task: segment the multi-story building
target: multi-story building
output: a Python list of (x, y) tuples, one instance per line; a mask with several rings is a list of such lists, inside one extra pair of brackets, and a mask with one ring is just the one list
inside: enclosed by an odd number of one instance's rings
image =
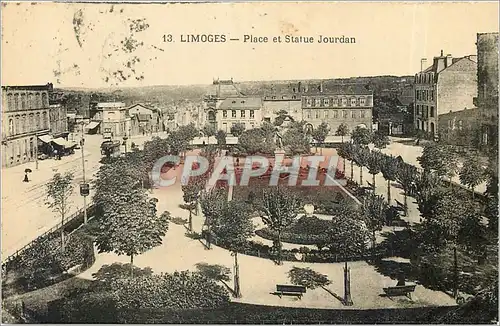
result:
[(133, 116), (137, 115), (139, 123), (139, 128), (138, 132), (143, 134), (163, 131), (163, 119), (162, 112), (159, 110), (139, 103), (128, 107), (128, 115), (132, 117)]
[(438, 133), (438, 116), (442, 114), (473, 108), (473, 99), (477, 93), (477, 57), (472, 55), (459, 58), (454, 58), (449, 54), (445, 56), (441, 50), (441, 55), (434, 58), (432, 65), (426, 69), (415, 75), (414, 92), (414, 122), (416, 130), (422, 130), (430, 133), (434, 138)]
[(317, 87), (309, 88), (312, 90), (301, 94), (303, 120), (307, 122), (306, 127), (311, 131), (324, 122), (328, 125), (332, 136), (343, 122), (352, 130), (359, 126), (372, 130), (373, 92), (360, 85), (356, 84), (350, 85), (337, 85), (324, 89), (322, 83)]
[(243, 124), (246, 129), (252, 129), (260, 126), (262, 119), (261, 115), (262, 111), (262, 99), (259, 97), (233, 97), (223, 100), (219, 106), (214, 112), (217, 129), (225, 131), (226, 133), (230, 133), (231, 127), (236, 124)]
[(132, 121), (128, 113), (127, 108), (123, 102), (104, 102), (100, 103), (93, 103), (89, 109), (90, 119), (91, 122), (85, 128), (88, 133), (111, 134), (111, 137), (116, 137), (129, 136), (133, 130)]
[(475, 105), (480, 109), (480, 114), (479, 121), (482, 131), (482, 145), (498, 145), (498, 112), (499, 108), (498, 85), (499, 74), (498, 65), (499, 58), (498, 41), (499, 33), (478, 33), (476, 42), (478, 59), (477, 74), (477, 96), (474, 100)]
[(41, 139), (47, 138), (50, 130), (49, 103), (49, 93), (53, 88), (53, 84), (43, 85), (21, 86), (2, 86), (2, 167), (9, 167), (33, 160), (35, 159), (37, 154), (38, 138)]

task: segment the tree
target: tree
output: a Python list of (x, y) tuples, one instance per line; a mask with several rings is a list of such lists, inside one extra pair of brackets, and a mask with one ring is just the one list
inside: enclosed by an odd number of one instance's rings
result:
[(230, 129), (230, 133), (235, 137), (240, 137), (245, 130), (245, 125), (242, 123), (235, 123), (237, 124), (233, 124)]
[(310, 151), (310, 143), (303, 131), (296, 128), (292, 128), (285, 131), (283, 138), (283, 145), (287, 147), (291, 151), (293, 155), (309, 153)]
[(351, 132), (351, 138), (354, 144), (359, 145), (362, 147), (364, 147), (371, 143), (372, 139), (372, 134), (370, 130), (366, 128), (363, 128), (358, 126), (356, 129)]
[(341, 140), (343, 144), (344, 142), (344, 137), (348, 135), (349, 133), (349, 128), (346, 123), (341, 123), (337, 129), (335, 133), (336, 136), (341, 136)]
[(404, 193), (404, 208), (405, 213), (406, 217), (408, 213), (407, 197), (414, 181), (417, 175), (417, 170), (414, 166), (407, 164), (403, 162), (403, 163), (398, 164), (398, 169), (396, 175), (396, 179), (398, 183), (402, 186)]
[(183, 193), (183, 197), (184, 201), (188, 204), (189, 214), (189, 220), (188, 225), (189, 231), (192, 231), (192, 209), (197, 206), (200, 194), (203, 189), (204, 189), (205, 185), (204, 179), (199, 177), (191, 177), (187, 184), (181, 186)]
[(328, 240), (328, 245), (330, 252), (341, 257), (351, 257), (362, 256), (365, 252), (367, 239), (369, 239), (370, 235), (364, 221), (358, 218), (358, 212), (355, 212), (355, 216), (335, 216), (332, 220), (332, 226), (328, 233), (329, 233)]
[(385, 158), (382, 164), (381, 165), (381, 171), (386, 181), (387, 179), (387, 201), (390, 206), (391, 203), (391, 181), (396, 181), (396, 177), (397, 169), (398, 169), (397, 162), (393, 157), (385, 156)]
[(219, 146), (219, 151), (221, 150), (224, 145), (226, 145), (226, 140), (227, 136), (226, 132), (222, 130), (218, 130), (216, 135), (215, 136), (217, 140), (218, 148)]
[(370, 153), (369, 148), (357, 147), (355, 150), (354, 156), (354, 160), (356, 163), (360, 168), (360, 186), (363, 186), (363, 167), (367, 165)]
[(212, 226), (216, 224), (219, 217), (220, 216), (227, 198), (224, 196), (224, 192), (217, 188), (213, 188), (208, 191), (204, 190), (201, 193), (200, 197), (200, 201), (202, 212), (205, 217), (205, 223), (208, 227), (206, 237), (207, 243), (207, 247), (210, 248), (211, 243), (210, 239), (212, 230), (211, 231)]
[(371, 151), (368, 156), (366, 163), (367, 169), (368, 167), (369, 172), (372, 176), (372, 186), (374, 193), (375, 191), (376, 185), (376, 181), (375, 176), (382, 171), (381, 170), (381, 169), (384, 162), (383, 156), (379, 152)]
[[(317, 128), (313, 130), (312, 135), (313, 139), (322, 146), (323, 144), (330, 131), (330, 129), (327, 123), (323, 122), (317, 127)], [(322, 147), (321, 148), (321, 156), (322, 154)]]
[(239, 275), (238, 252), (243, 250), (246, 248), (248, 241), (254, 234), (254, 225), (245, 203), (237, 201), (224, 202), (225, 203), (221, 212), (213, 226), (213, 230), (217, 237), (222, 240), (231, 253), (234, 258), (234, 296), (239, 298), (241, 295)]
[(433, 143), (429, 143), (425, 145), (421, 156), (417, 158), (421, 166), (425, 170), (432, 170), (436, 172), (440, 177), (446, 176), (451, 179), (455, 174), (457, 170), (458, 164), (458, 160), (456, 155), (450, 146), (446, 146)]
[(387, 212), (388, 207), (382, 196), (373, 193), (363, 198), (362, 208), (366, 225), (372, 234), (372, 248), (375, 248), (376, 241), (375, 232), (382, 230), (382, 226), (384, 225), (386, 220)]
[(96, 238), (97, 247), (100, 252), (114, 252), (118, 255), (124, 254), (130, 257), (131, 266), (132, 265), (134, 256), (138, 255), (155, 247), (162, 243), (162, 237), (167, 233), (169, 216), (165, 214), (157, 215), (156, 205), (158, 200), (154, 198), (150, 199), (141, 189), (132, 188), (122, 193), (114, 193), (103, 209), (102, 215), (98, 217), (98, 234)]
[(281, 264), (281, 235), (284, 229), (293, 223), (301, 207), (300, 199), (294, 194), (282, 187), (278, 186), (263, 190), (260, 211), (260, 216), (264, 224), (277, 233), (277, 239), (272, 246), (277, 250), (277, 263)]
[(379, 149), (383, 149), (387, 147), (390, 143), (390, 140), (388, 136), (380, 132), (376, 132), (373, 136), (373, 142), (375, 147)]
[(209, 144), (210, 143), (209, 138), (215, 135), (217, 131), (214, 125), (212, 124), (206, 124), (203, 128), (203, 130), (202, 130), (204, 134), (207, 138), (207, 144)]
[(345, 175), (346, 167), (345, 160), (347, 159), (350, 161), (351, 165), (351, 180), (353, 180), (353, 168), (354, 158), (355, 148), (353, 144), (351, 143), (342, 143), (337, 150), (338, 155), (342, 157), (343, 159), (343, 163), (344, 173)]
[(471, 155), (463, 164), (459, 172), (460, 182), (465, 185), (469, 187), (472, 191), (472, 198), (474, 198), (474, 191), (475, 187), (482, 183), (486, 178), (485, 171), (478, 157)]
[(251, 129), (245, 131), (239, 136), (238, 141), (238, 147), (244, 152), (249, 155), (254, 155), (254, 154), (272, 151), (274, 150), (274, 147), (270, 147), (270, 144), (266, 140), (266, 136), (264, 132), (260, 129)]
[(422, 218), (428, 218), (434, 216), (436, 206), (438, 202), (446, 192), (440, 186), (441, 181), (436, 173), (424, 170), (423, 172), (417, 174), (413, 184), (415, 196)]
[(61, 247), (64, 251), (64, 220), (69, 210), (70, 204), (70, 198), (73, 193), (74, 187), (72, 183), (74, 176), (72, 173), (68, 172), (63, 175), (57, 172), (47, 184), (46, 187), (47, 194), (46, 192), (47, 199), (45, 203), (54, 212), (60, 215), (61, 219)]

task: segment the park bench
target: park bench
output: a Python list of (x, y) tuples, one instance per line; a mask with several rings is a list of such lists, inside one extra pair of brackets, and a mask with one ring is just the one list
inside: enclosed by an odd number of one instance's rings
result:
[(294, 296), (301, 298), (304, 293), (306, 293), (306, 289), (304, 286), (292, 285), (276, 285), (276, 294), (281, 298), (283, 295)]
[(383, 288), (383, 290), (387, 296), (387, 297), (404, 296), (408, 297), (411, 301), (411, 293), (414, 292), (416, 285), (406, 285), (402, 286), (398, 286)]

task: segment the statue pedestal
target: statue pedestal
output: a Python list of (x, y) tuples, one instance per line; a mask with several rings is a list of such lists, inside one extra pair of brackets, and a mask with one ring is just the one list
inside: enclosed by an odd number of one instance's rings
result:
[(285, 157), (285, 150), (281, 149), (276, 149), (274, 152), (275, 158), (275, 162), (281, 162)]

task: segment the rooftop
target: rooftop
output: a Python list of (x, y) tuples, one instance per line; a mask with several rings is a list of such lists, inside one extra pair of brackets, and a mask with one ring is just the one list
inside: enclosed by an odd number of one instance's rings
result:
[(239, 97), (237, 98), (228, 98), (223, 101), (219, 107), (219, 109), (223, 110), (240, 109), (260, 109), (262, 106), (262, 99), (259, 97)]
[(121, 102), (99, 102), (101, 103), (97, 103), (97, 107), (100, 108), (123, 108), (125, 107), (125, 103)]
[(24, 90), (43, 91), (52, 91), (53, 89), (53, 85), (52, 83), (48, 83), (44, 85), (14, 85), (10, 86), (6, 85), (7, 86), (2, 86), (2, 90)]

